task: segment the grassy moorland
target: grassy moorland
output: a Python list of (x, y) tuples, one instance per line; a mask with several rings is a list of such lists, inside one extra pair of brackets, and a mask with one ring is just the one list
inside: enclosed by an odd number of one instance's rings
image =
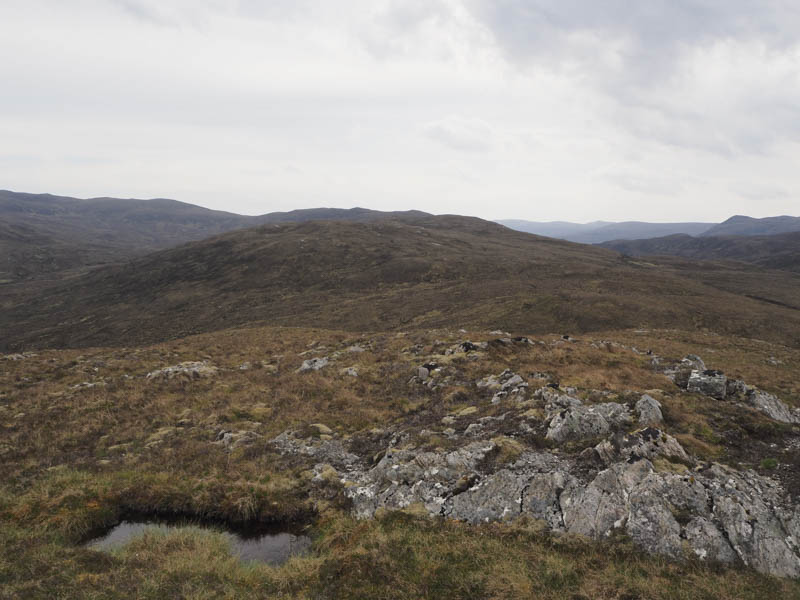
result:
[[(443, 330), (356, 334), (344, 331), (267, 327), (214, 332), (149, 346), (52, 350), (0, 358), (0, 579), (0, 598), (428, 598), (572, 598), (576, 599), (693, 598), (800, 598), (800, 583), (694, 561), (677, 563), (643, 554), (623, 536), (600, 543), (543, 532), (540, 523), (528, 520), (474, 526), (419, 516), (412, 511), (383, 514), (375, 520), (354, 521), (339, 481), (315, 481), (310, 461), (298, 455), (280, 455), (268, 440), (288, 428), (319, 436), (312, 423), (325, 423), (335, 436), (367, 456), (381, 448), (374, 442), (388, 431), (406, 431), (417, 448), (435, 448), (454, 443), (441, 434), (443, 417), (471, 413), (473, 417), (525, 410), (490, 404), (473, 382), (509, 368), (529, 378), (544, 372), (563, 386), (574, 386), (589, 402), (595, 389), (620, 402), (645, 389), (663, 404), (666, 427), (695, 458), (725, 462), (776, 476), (797, 496), (797, 452), (788, 449), (797, 432), (743, 406), (686, 393), (651, 368), (647, 349), (669, 360), (696, 352), (711, 366), (779, 395), (788, 404), (800, 407), (800, 350), (775, 343), (680, 330), (602, 332), (567, 343), (558, 336), (541, 336), (541, 344), (514, 346), (492, 344), (473, 359), (443, 351), (459, 341), (496, 339), (488, 332)], [(79, 546), (89, 534), (133, 512), (187, 515), (232, 523), (292, 522), (307, 525), (315, 541), (311, 553), (278, 567), (242, 563), (232, 556), (222, 535), (202, 529), (144, 536), (110, 555)], [(416, 367), (431, 359), (447, 367), (448, 381), (433, 389), (408, 382)], [(147, 378), (146, 373), (185, 361), (205, 361), (210, 370), (205, 377)], [(215, 442), (220, 431), (254, 432), (253, 443), (231, 448)], [(332, 364), (317, 372), (296, 373), (303, 359), (330, 356)], [(340, 371), (350, 366), (358, 370), (357, 378)], [(547, 444), (535, 435), (523, 444)], [(502, 452), (492, 460), (509, 460)], [(580, 453), (582, 445), (564, 451)]]
[(630, 259), (608, 250), (520, 233), (478, 219), (444, 216), (370, 222), (319, 222), (276, 224), (235, 232), (161, 252), (65, 280), (48, 289), (18, 287), (0, 293), (0, 351), (54, 347), (125, 346), (154, 343), (187, 335), (255, 324), (342, 329), (353, 331), (391, 331), (458, 326), (542, 333), (561, 330), (573, 333), (645, 327), (711, 331), (800, 345), (800, 275), (737, 264), (696, 263), (682, 259)]

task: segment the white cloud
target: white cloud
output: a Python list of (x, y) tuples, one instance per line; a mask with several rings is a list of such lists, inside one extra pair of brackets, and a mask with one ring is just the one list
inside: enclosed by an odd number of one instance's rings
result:
[(312, 0), (78, 0), (4, 0), (0, 12), (0, 168), (5, 188), (89, 196), (169, 196), (218, 208), (255, 213), (309, 206), (368, 206), (385, 209), (421, 207), (431, 211), (547, 220), (644, 219), (672, 221), (677, 213), (691, 220), (723, 219), (733, 212), (761, 215), (798, 212), (793, 191), (800, 188), (800, 6), (784, 0), (654, 0), (650, 2), (567, 0), (358, 0), (343, 3)]

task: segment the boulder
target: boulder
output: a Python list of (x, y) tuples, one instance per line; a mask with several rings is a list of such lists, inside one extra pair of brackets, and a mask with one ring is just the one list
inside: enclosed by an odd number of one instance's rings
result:
[(661, 404), (648, 394), (645, 394), (636, 402), (635, 409), (639, 415), (639, 425), (657, 425), (663, 422), (663, 416), (661, 410)]
[(656, 428), (650, 427), (629, 434), (618, 434), (598, 444), (594, 449), (603, 464), (608, 465), (615, 462), (631, 460), (631, 458), (652, 460), (658, 457), (662, 457), (683, 462), (689, 462), (690, 458), (677, 440), (672, 436)]
[(745, 402), (775, 420), (786, 423), (797, 423), (799, 422), (795, 413), (784, 403), (774, 395), (755, 389), (750, 389), (745, 395)]
[(188, 361), (153, 371), (147, 374), (146, 378), (152, 380), (171, 380), (176, 378), (190, 380), (214, 376), (219, 371), (216, 367), (209, 365), (207, 361)]
[(616, 403), (604, 403), (595, 405), (575, 405), (563, 410), (552, 417), (545, 437), (557, 443), (605, 436), (621, 425), (630, 421), (630, 416), (626, 407)]
[(330, 363), (328, 357), (322, 357), (320, 358), (315, 358), (304, 360), (301, 366), (297, 370), (298, 373), (306, 372), (311, 371), (317, 371), (325, 367)]
[(697, 370), (693, 370), (690, 375), (687, 386), (687, 391), (700, 394), (721, 400), (725, 399), (727, 395), (727, 378), (722, 372), (714, 370), (707, 370), (701, 371)]

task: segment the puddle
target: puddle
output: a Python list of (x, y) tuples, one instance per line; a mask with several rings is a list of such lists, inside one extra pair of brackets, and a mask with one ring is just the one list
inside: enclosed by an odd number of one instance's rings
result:
[(84, 543), (85, 547), (103, 551), (108, 551), (122, 547), (133, 538), (141, 535), (147, 530), (154, 530), (164, 532), (176, 531), (190, 527), (208, 529), (219, 531), (229, 538), (232, 553), (243, 561), (255, 561), (275, 565), (283, 564), (292, 556), (305, 554), (311, 546), (311, 540), (308, 536), (275, 530), (250, 533), (228, 531), (218, 526), (207, 526), (203, 524), (189, 521), (170, 522), (150, 519), (152, 520), (124, 520), (100, 536), (95, 537)]

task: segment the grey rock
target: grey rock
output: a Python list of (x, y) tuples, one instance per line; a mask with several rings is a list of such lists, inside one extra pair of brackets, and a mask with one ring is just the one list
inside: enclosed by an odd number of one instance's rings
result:
[(599, 443), (594, 449), (603, 463), (607, 465), (621, 461), (626, 461), (632, 458), (644, 458), (652, 460), (660, 456), (670, 459), (689, 462), (690, 458), (677, 440), (672, 436), (656, 428), (650, 427), (629, 434), (619, 434)]
[(667, 373), (679, 388), (687, 389), (689, 379), (692, 371), (696, 370), (701, 372), (706, 370), (705, 364), (699, 356), (691, 354), (684, 357), (680, 363)]
[(607, 435), (614, 429), (630, 421), (630, 416), (626, 407), (616, 403), (605, 403), (594, 405), (577, 405), (563, 410), (552, 417), (545, 437), (557, 443), (603, 436)]
[(775, 420), (786, 423), (798, 423), (796, 415), (788, 406), (775, 396), (760, 390), (754, 389), (749, 389), (745, 396), (745, 402)]
[(322, 357), (320, 358), (315, 358), (304, 360), (297, 372), (317, 371), (325, 367), (330, 363), (328, 357)]
[(635, 409), (639, 415), (639, 424), (644, 425), (659, 425), (663, 420), (663, 416), (661, 410), (661, 404), (656, 400), (646, 393), (636, 402)]
[(701, 371), (697, 370), (693, 370), (690, 375), (687, 386), (687, 391), (700, 394), (721, 400), (725, 399), (727, 395), (727, 377), (719, 371), (709, 370)]
[(146, 379), (155, 380), (169, 380), (177, 378), (188, 379), (190, 380), (213, 376), (219, 371), (216, 367), (209, 365), (207, 361), (188, 361), (153, 371), (146, 375)]
[(722, 533), (711, 521), (704, 517), (695, 517), (685, 526), (685, 537), (694, 554), (702, 560), (705, 560), (729, 564), (734, 562), (739, 558), (728, 541)]

